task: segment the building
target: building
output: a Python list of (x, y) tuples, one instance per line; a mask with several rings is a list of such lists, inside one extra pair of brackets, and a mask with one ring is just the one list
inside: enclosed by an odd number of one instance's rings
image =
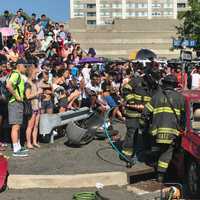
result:
[(181, 10), (185, 4), (186, 0), (109, 0), (70, 0), (71, 18), (84, 17), (86, 18), (87, 24), (96, 25), (110, 24), (116, 18), (126, 19), (131, 18), (145, 18), (149, 19), (156, 18), (168, 18), (177, 19), (177, 1), (180, 3), (178, 5)]

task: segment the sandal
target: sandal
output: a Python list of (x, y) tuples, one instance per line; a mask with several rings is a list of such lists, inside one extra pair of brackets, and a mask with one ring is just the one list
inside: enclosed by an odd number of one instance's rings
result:
[(40, 148), (40, 145), (38, 144), (34, 144), (32, 145), (36, 148)]
[(32, 145), (26, 145), (27, 149), (31, 149), (30, 150), (34, 149), (34, 146)]

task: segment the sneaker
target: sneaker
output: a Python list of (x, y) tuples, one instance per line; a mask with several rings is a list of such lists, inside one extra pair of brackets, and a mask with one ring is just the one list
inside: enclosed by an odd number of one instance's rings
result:
[(26, 153), (30, 151), (26, 148), (24, 147), (23, 147), (21, 147), (20, 151)]
[(13, 153), (13, 157), (28, 157), (28, 154), (20, 150), (18, 151)]

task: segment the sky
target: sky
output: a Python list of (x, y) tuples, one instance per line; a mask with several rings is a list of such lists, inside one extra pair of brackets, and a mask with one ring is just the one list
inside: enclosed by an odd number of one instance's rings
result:
[(3, 13), (5, 9), (15, 13), (19, 8), (21, 8), (26, 12), (31, 15), (32, 13), (36, 13), (39, 17), (41, 14), (45, 14), (55, 21), (64, 22), (68, 20), (70, 15), (69, 2), (71, 0), (0, 0), (0, 13)]

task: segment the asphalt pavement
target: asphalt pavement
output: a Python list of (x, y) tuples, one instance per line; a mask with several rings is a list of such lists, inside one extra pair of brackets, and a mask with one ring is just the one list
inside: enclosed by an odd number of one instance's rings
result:
[[(77, 190), (73, 189), (39, 189), (19, 190), (9, 190), (1, 194), (0, 195), (0, 199), (5, 200), (72, 200), (73, 196), (74, 193), (79, 192), (94, 192), (97, 190), (94, 188), (89, 188), (85, 189), (81, 189)], [(99, 193), (110, 200), (153, 200), (155, 196), (155, 195), (151, 194), (145, 195), (137, 195), (132, 192), (128, 192), (126, 188), (126, 187), (121, 188), (117, 187), (108, 187), (110, 188), (105, 188), (99, 192)]]
[[(10, 157), (9, 162), (9, 173), (17, 175), (23, 174), (24, 175), (56, 175), (63, 174), (67, 175), (80, 174), (110, 172), (121, 171), (123, 172), (127, 170), (125, 163), (120, 160), (117, 155), (114, 151), (110, 146), (107, 141), (95, 140), (89, 144), (80, 148), (75, 148), (69, 147), (65, 145), (66, 138), (64, 137), (56, 140), (54, 144), (41, 144), (41, 147), (42, 148), (30, 151), (30, 156), (26, 158), (16, 158), (12, 157), (11, 153), (11, 149), (8, 149), (5, 154)], [(92, 192), (97, 190), (95, 188), (73, 189), (66, 189), (34, 189), (12, 190), (8, 190), (1, 194), (0, 195), (0, 199), (5, 200), (71, 200), (74, 193), (88, 191)], [(101, 192), (101, 194), (111, 200), (150, 200), (154, 199), (155, 195), (150, 193), (146, 193), (138, 195), (138, 191), (134, 189), (131, 192), (127, 190), (127, 186), (121, 187), (114, 186), (112, 187), (105, 187)], [(126, 130), (124, 124), (116, 124), (115, 129), (119, 131), (123, 137)], [(98, 150), (103, 159), (110, 162), (102, 161), (96, 154)], [(136, 165), (133, 169), (140, 168), (140, 165)]]
[[(66, 138), (64, 137), (56, 140), (54, 144), (41, 144), (41, 149), (30, 150), (30, 156), (25, 158), (16, 158), (12, 157), (12, 153), (10, 149), (5, 153), (11, 158), (9, 160), (10, 174), (21, 174), (44, 175), (74, 174), (93, 173), (103, 172), (118, 171), (122, 171), (126, 170), (126, 165), (124, 162), (120, 161), (117, 155), (112, 148), (109, 149), (110, 145), (106, 141), (96, 140), (92, 141), (91, 143), (80, 148), (75, 148), (69, 147), (64, 144), (66, 142)], [(115, 126), (119, 131), (124, 136), (125, 129), (124, 124), (119, 124)], [(99, 149), (99, 153), (103, 158), (111, 163), (106, 162), (101, 160), (96, 154)]]

